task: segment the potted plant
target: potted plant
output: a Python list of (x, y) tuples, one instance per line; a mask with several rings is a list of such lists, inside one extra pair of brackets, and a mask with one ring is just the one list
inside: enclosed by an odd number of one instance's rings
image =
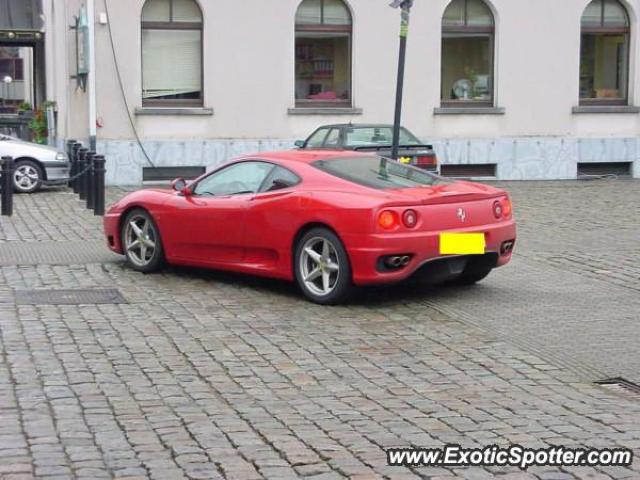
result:
[(27, 102), (23, 102), (19, 104), (17, 109), (18, 115), (24, 115), (32, 112), (33, 108), (31, 104)]
[(47, 116), (46, 112), (49, 107), (55, 107), (55, 102), (46, 101), (33, 113), (33, 117), (29, 123), (29, 128), (32, 135), (33, 142), (46, 145), (48, 137), (48, 129)]

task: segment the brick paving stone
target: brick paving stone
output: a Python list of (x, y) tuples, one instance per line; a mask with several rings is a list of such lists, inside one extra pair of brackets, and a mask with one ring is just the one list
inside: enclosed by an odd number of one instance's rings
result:
[[(100, 220), (88, 214), (74, 196), (58, 190), (16, 198), (16, 217), (0, 221), (0, 248), (12, 246), (24, 263), (0, 263), (0, 478), (225, 478), (229, 479), (304, 478), (628, 478), (640, 477), (640, 406), (635, 397), (591, 385), (592, 374), (631, 375), (639, 364), (637, 339), (638, 221), (627, 210), (640, 202), (639, 182), (567, 183), (569, 182), (511, 184), (521, 229), (516, 261), (475, 288), (421, 290), (404, 286), (365, 291), (350, 305), (328, 308), (305, 303), (289, 284), (222, 273), (175, 268), (156, 275), (140, 275), (100, 253), (79, 252), (76, 262), (68, 262), (68, 249), (81, 240), (101, 242)], [(402, 446), (437, 447), (449, 442), (470, 446), (518, 443), (537, 448), (550, 445), (629, 446), (637, 455), (632, 467), (531, 468), (527, 472), (497, 467), (461, 469), (388, 467), (384, 448)], [(35, 289), (118, 288), (129, 302), (121, 305), (15, 305), (13, 290)], [(606, 250), (613, 229), (619, 255)], [(44, 253), (30, 253), (29, 245), (38, 245)], [(109, 198), (116, 199), (123, 191), (110, 189)], [(45, 254), (52, 244), (62, 244), (52, 254)], [(581, 208), (587, 198), (596, 211)]]

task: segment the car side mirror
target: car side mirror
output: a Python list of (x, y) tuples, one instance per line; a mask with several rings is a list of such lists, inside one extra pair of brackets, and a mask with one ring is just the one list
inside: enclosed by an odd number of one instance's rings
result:
[(178, 192), (179, 192), (185, 196), (187, 196), (191, 195), (191, 191), (187, 184), (186, 180), (183, 178), (177, 178), (172, 181), (171, 185), (173, 189), (174, 190)]
[(305, 144), (305, 141), (301, 140), (296, 140), (294, 144), (296, 148), (304, 148)]

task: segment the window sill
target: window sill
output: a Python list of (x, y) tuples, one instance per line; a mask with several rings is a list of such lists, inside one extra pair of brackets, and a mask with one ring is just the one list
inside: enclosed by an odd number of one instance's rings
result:
[(135, 109), (135, 114), (144, 116), (155, 115), (186, 116), (209, 116), (214, 115), (214, 110), (211, 108), (203, 108), (199, 107), (195, 108), (189, 107), (184, 108), (162, 107), (143, 107)]
[(330, 107), (297, 107), (295, 108), (289, 108), (287, 112), (289, 116), (290, 115), (362, 115), (364, 111), (360, 108), (355, 108), (345, 107), (347, 108), (334, 107), (328, 108)]
[(434, 108), (434, 115), (505, 115), (505, 108), (501, 107), (441, 107), (439, 108)]
[(581, 106), (576, 106), (572, 108), (572, 113), (575, 114), (635, 114), (640, 113), (640, 107), (625, 105), (583, 105)]

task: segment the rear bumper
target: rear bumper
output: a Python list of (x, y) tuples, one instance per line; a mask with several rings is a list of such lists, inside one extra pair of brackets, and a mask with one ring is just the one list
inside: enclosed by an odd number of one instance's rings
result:
[[(442, 256), (439, 252), (439, 240), (440, 230), (431, 232), (374, 234), (370, 235), (350, 236), (343, 237), (351, 263), (353, 280), (356, 285), (391, 283), (401, 281), (410, 277), (425, 265), (435, 260), (447, 258), (451, 259), (463, 256)], [(496, 224), (456, 230), (461, 233), (485, 233), (487, 257), (493, 258), (496, 267), (504, 265), (510, 261), (512, 256), (512, 251), (501, 253), (501, 248), (504, 243), (516, 239), (516, 228), (515, 221), (511, 220)], [(391, 255), (407, 255), (411, 257), (410, 262), (403, 268), (391, 271), (380, 271), (380, 258)]]

